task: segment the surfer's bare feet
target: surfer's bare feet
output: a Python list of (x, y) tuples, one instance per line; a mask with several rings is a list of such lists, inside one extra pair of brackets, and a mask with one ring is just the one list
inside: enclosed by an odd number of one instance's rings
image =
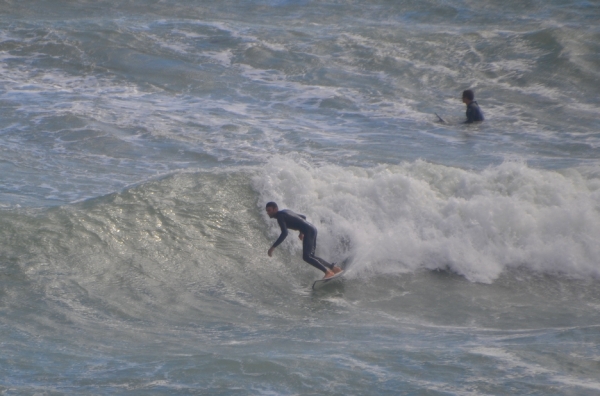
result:
[(331, 270), (327, 270), (327, 272), (326, 272), (324, 277), (322, 278), (325, 279), (329, 278), (335, 275), (335, 272)]
[(336, 274), (340, 273), (341, 271), (342, 273), (342, 269), (336, 266), (334, 266), (331, 270)]

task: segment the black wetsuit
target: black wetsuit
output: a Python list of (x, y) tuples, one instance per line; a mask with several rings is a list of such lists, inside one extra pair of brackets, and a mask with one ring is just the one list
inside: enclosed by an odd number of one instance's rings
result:
[(279, 210), (274, 216), (277, 220), (281, 230), (281, 233), (279, 237), (272, 246), (273, 249), (284, 241), (288, 234), (288, 229), (297, 230), (304, 234), (303, 243), (303, 260), (318, 269), (326, 273), (328, 268), (333, 268), (333, 265), (320, 258), (315, 256), (317, 230), (313, 225), (306, 221), (306, 217), (286, 209), (284, 210)]
[(483, 121), (484, 119), (483, 113), (480, 108), (477, 102), (473, 101), (467, 105), (466, 113), (467, 121), (464, 123), (472, 123), (478, 121)]

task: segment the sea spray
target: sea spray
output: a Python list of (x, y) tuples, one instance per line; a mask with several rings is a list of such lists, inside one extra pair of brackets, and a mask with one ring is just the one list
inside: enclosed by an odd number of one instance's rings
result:
[[(283, 207), (288, 207), (305, 214), (319, 229), (319, 248), (328, 257), (353, 256), (354, 270), (381, 273), (398, 273), (420, 269), (448, 269), (476, 282), (491, 282), (508, 268), (523, 268), (537, 272), (583, 278), (600, 276), (598, 261), (600, 246), (595, 241), (595, 235), (600, 235), (600, 194), (598, 174), (582, 168), (563, 171), (533, 169), (521, 162), (508, 162), (479, 171), (465, 170), (421, 161), (364, 168), (329, 165), (315, 166), (299, 158), (274, 157), (266, 165), (262, 173), (254, 179), (254, 188), (260, 193), (259, 206), (268, 200), (275, 200)], [(271, 236), (278, 230), (271, 225)]]

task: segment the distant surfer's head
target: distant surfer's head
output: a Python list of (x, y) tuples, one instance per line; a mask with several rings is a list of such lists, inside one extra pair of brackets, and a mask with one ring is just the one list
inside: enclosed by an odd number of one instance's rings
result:
[(463, 103), (466, 100), (471, 103), (474, 99), (474, 93), (473, 91), (469, 89), (470, 90), (464, 90), (462, 94)]
[(273, 218), (278, 211), (278, 207), (276, 203), (274, 202), (268, 202), (266, 205), (266, 211), (270, 218)]

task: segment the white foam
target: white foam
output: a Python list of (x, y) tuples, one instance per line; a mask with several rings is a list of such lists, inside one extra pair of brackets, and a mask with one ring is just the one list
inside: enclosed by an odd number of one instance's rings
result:
[[(510, 162), (478, 172), (459, 169), (419, 161), (397, 165), (383, 165), (370, 168), (346, 168), (334, 165), (314, 166), (300, 158), (273, 157), (267, 164), (263, 173), (255, 178), (254, 185), (260, 195), (259, 206), (273, 199), (283, 208), (290, 208), (305, 215), (319, 228), (319, 249), (322, 256), (333, 259), (345, 254), (354, 255), (357, 272), (396, 273), (421, 269), (449, 269), (473, 281), (490, 283), (508, 268), (523, 267), (542, 273), (560, 273), (575, 277), (600, 277), (600, 247), (595, 241), (600, 232), (600, 180), (597, 170), (572, 169), (560, 172), (528, 168), (524, 163)], [(270, 222), (274, 237), (278, 232), (277, 225)], [(289, 243), (288, 248), (300, 248), (295, 244)]]

